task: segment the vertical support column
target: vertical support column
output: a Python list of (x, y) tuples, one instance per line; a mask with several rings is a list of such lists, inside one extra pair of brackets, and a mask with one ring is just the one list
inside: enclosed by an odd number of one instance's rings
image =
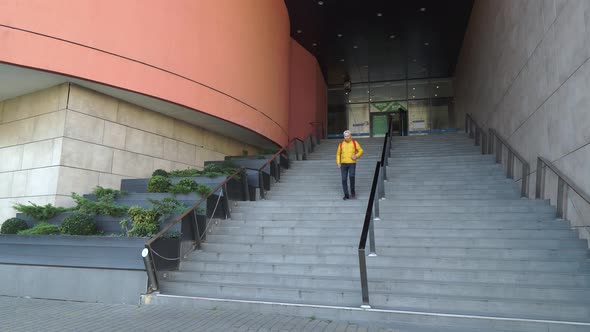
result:
[(528, 163), (524, 162), (523, 161), (522, 169), (522, 173), (521, 192), (521, 197), (523, 197), (528, 198), (529, 186), (529, 174), (530, 168)]
[(243, 190), (243, 200), (246, 201), (250, 201), (249, 187), (247, 178), (247, 174), (244, 168), (241, 172), (240, 174)]
[(514, 156), (513, 152), (509, 149), (508, 148), (507, 155), (507, 177), (511, 179), (515, 178), (514, 177)]
[(359, 260), (360, 278), (361, 283), (362, 297), (362, 303), (361, 308), (370, 309), (371, 307), (369, 303), (368, 283), (367, 272), (365, 252), (365, 249), (358, 249)]
[(500, 140), (499, 137), (496, 137), (495, 143), (496, 155), (496, 163), (501, 163), (502, 161), (502, 145)]
[(487, 137), (485, 133), (485, 132), (482, 131), (481, 134), (481, 151), (482, 155), (484, 155), (488, 152), (486, 150), (487, 148)]
[(295, 140), (294, 143), (295, 152), (296, 156), (296, 160), (301, 160), (299, 151), (299, 147), (298, 140)]
[(371, 216), (371, 219), (369, 226), (369, 248), (370, 246), (369, 255), (370, 257), (374, 257), (377, 256), (376, 251), (375, 244), (374, 225), (374, 221), (377, 220), (381, 220), (378, 218), (372, 218), (374, 216)]
[(377, 197), (375, 201), (379, 201), (381, 199), (385, 199), (384, 184), (384, 175), (382, 171), (384, 167), (381, 164), (380, 171), (378, 176), (377, 193)]
[(557, 218), (561, 219), (565, 219), (566, 208), (567, 202), (567, 189), (565, 181), (560, 177), (558, 178), (558, 182), (557, 205)]
[(475, 146), (479, 146), (480, 142), (480, 130), (477, 126), (475, 129), (475, 137), (474, 144)]
[(535, 198), (538, 199), (544, 199), (544, 184), (545, 180), (544, 173), (544, 167), (543, 162), (541, 158), (537, 158), (537, 164), (535, 194)]
[(487, 150), (489, 154), (493, 154), (491, 153), (495, 150), (493, 150), (494, 138), (493, 140), (494, 136), (492, 129), (490, 128), (489, 127), (488, 136), (488, 150)]
[(158, 290), (158, 284), (156, 276), (150, 255), (150, 251), (147, 247), (142, 249), (141, 255), (143, 259), (146, 270), (148, 277), (148, 293)]
[(259, 185), (260, 195), (261, 199), (265, 200), (265, 193), (264, 182), (262, 170), (258, 172), (259, 181)]
[(198, 224), (197, 218), (197, 214), (195, 209), (193, 209), (192, 212), (194, 225), (193, 230), (193, 235), (195, 238), (195, 245), (196, 249), (200, 249), (201, 247), (201, 235), (200, 230)]

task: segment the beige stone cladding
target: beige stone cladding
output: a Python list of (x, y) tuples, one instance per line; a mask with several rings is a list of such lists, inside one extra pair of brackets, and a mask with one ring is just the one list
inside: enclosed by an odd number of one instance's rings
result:
[(97, 92), (72, 84), (68, 83), (0, 102), (0, 223), (16, 214), (11, 205), (18, 202), (50, 203), (62, 206), (72, 205), (71, 192), (87, 193), (97, 185), (118, 189), (122, 178), (149, 177), (154, 170), (159, 168), (169, 170), (191, 167), (201, 168), (205, 160), (221, 160), (227, 155), (241, 155), (243, 150), (258, 151), (255, 147), (193, 125)]
[[(458, 62), (455, 80), (456, 102), (458, 113), (473, 113), (476, 121), (486, 128), (495, 128), (522, 155), (526, 158), (531, 167), (529, 178), (529, 195), (532, 199), (535, 194), (537, 156), (541, 156), (551, 161), (588, 194), (590, 194), (590, 93), (590, 15), (590, 1), (569, 1), (559, 0), (537, 1), (507, 1), (486, 0), (475, 2)], [(583, 238), (590, 239), (590, 206), (569, 190), (567, 217)], [(555, 204), (557, 180), (552, 172), (546, 171), (546, 196)], [(521, 179), (521, 170), (517, 167), (517, 179)], [(457, 121), (464, 121), (458, 115)]]

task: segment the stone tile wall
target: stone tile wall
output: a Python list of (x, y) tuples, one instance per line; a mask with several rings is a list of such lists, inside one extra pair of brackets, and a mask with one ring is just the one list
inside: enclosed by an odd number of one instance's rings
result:
[[(532, 198), (535, 192), (536, 156), (543, 156), (551, 161), (585, 191), (590, 192), (590, 63), (590, 1), (582, 0), (479, 0), (475, 2), (458, 63), (455, 77), (457, 121), (461, 124), (464, 113), (472, 113), (477, 122), (486, 128), (495, 128), (521, 154), (526, 158), (531, 166), (529, 194)], [(574, 194), (570, 193), (568, 216), (573, 226), (579, 228), (581, 237), (590, 238), (590, 208)], [(547, 197), (556, 197), (554, 176), (549, 174), (547, 178)]]

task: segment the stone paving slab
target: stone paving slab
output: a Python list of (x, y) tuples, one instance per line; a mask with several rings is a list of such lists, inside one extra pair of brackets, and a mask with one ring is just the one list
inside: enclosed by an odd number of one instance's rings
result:
[(252, 331), (263, 332), (286, 331), (307, 331), (322, 332), (335, 331), (358, 332), (403, 332), (410, 331), (389, 327), (371, 326), (367, 324), (339, 321), (321, 320), (314, 317), (304, 317), (219, 310), (208, 310), (154, 306), (114, 305), (21, 298), (0, 296), (0, 331), (7, 331), (106, 331), (220, 331), (224, 332), (235, 331)]

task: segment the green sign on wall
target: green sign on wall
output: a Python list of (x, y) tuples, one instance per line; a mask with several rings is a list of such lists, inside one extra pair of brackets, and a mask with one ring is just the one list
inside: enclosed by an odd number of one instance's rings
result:
[(388, 101), (390, 102), (375, 102), (371, 103), (372, 107), (371, 108), (371, 112), (387, 112), (396, 111), (401, 108), (402, 110), (406, 110), (406, 109), (403, 105), (398, 102), (392, 101)]

